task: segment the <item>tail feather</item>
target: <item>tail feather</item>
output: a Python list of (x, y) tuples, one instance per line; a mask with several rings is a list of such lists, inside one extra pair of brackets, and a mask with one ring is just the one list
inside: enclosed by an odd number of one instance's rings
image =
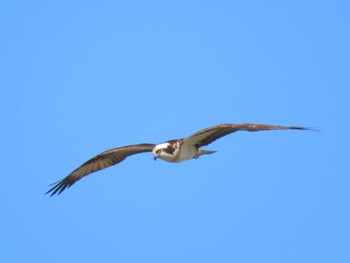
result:
[(202, 155), (207, 154), (212, 154), (217, 152), (218, 151), (213, 151), (209, 150), (199, 149), (198, 153), (197, 154), (194, 158), (197, 158)]

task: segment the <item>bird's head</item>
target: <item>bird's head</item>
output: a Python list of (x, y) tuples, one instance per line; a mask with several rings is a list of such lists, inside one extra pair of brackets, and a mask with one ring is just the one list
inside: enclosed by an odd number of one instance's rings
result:
[(162, 143), (155, 146), (152, 152), (154, 160), (155, 160), (158, 158), (159, 158), (166, 161), (172, 162), (176, 159), (179, 152), (179, 150), (176, 143), (172, 142), (164, 142), (166, 143)]

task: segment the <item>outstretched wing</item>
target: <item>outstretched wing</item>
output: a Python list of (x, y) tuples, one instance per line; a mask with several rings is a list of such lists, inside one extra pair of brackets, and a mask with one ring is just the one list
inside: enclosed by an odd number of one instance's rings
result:
[(92, 173), (103, 169), (119, 163), (125, 159), (129, 156), (140, 153), (147, 152), (151, 152), (156, 144), (137, 144), (111, 149), (106, 151), (92, 158), (83, 164), (72, 172), (67, 176), (61, 180), (55, 183), (53, 187), (45, 194), (51, 193), (51, 196), (55, 195), (56, 193), (59, 194), (67, 188), (71, 186), (76, 182), (85, 176)]
[(186, 138), (184, 138), (184, 142), (190, 144), (195, 145), (199, 147), (207, 145), (220, 138), (234, 132), (242, 130), (243, 131), (247, 131), (254, 132), (258, 131), (275, 130), (286, 130), (290, 129), (299, 130), (309, 130), (308, 128), (297, 126), (281, 126), (277, 125), (257, 124), (244, 123), (242, 124), (222, 124), (210, 127), (199, 131)]

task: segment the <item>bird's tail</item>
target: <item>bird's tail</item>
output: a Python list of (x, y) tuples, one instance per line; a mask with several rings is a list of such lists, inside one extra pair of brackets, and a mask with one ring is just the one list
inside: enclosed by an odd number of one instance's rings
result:
[(213, 151), (209, 150), (199, 149), (199, 150), (196, 156), (194, 157), (197, 158), (200, 156), (206, 154), (210, 154), (215, 153), (218, 151)]

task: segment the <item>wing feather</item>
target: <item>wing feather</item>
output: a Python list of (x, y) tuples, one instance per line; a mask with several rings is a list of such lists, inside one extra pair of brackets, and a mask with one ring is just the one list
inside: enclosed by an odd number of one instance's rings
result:
[(278, 125), (258, 124), (244, 123), (242, 124), (222, 124), (213, 126), (199, 131), (184, 139), (185, 143), (196, 145), (198, 147), (204, 146), (209, 144), (222, 137), (234, 132), (239, 131), (247, 131), (254, 132), (258, 131), (277, 130), (286, 130), (290, 129), (299, 130), (311, 130), (305, 127), (295, 126), (282, 126)]
[(54, 185), (46, 194), (51, 193), (51, 196), (58, 194), (58, 195), (66, 189), (85, 176), (92, 173), (106, 168), (119, 163), (128, 157), (135, 154), (146, 152), (151, 152), (156, 144), (136, 144), (112, 149), (106, 151), (92, 158), (84, 163), (72, 172), (67, 176), (61, 180), (53, 184)]

